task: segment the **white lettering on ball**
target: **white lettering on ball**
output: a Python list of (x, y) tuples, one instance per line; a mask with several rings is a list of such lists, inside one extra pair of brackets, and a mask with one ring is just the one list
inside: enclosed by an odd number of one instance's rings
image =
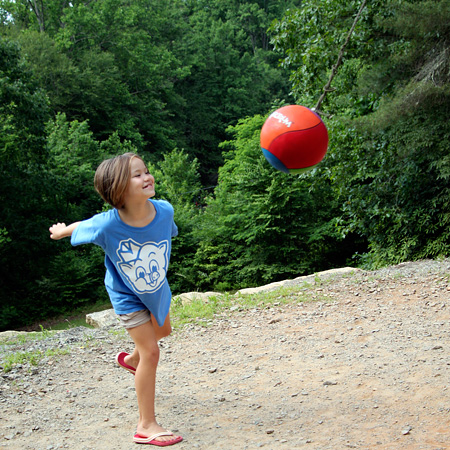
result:
[(274, 118), (285, 125), (289, 128), (292, 124), (292, 123), (287, 116), (284, 115), (277, 111), (276, 111), (269, 116)]

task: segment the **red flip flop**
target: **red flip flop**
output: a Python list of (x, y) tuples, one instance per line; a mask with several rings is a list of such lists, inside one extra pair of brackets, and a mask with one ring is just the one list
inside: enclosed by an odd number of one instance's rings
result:
[[(148, 437), (145, 437), (138, 434), (134, 435), (133, 439), (135, 443), (142, 444), (146, 444), (158, 446), (162, 447), (167, 446), (173, 445), (182, 441), (184, 439), (180, 436), (175, 437), (173, 433), (169, 431), (164, 431), (166, 432), (161, 432)], [(167, 441), (159, 441), (155, 439), (162, 436), (174, 436), (174, 438)]]
[(129, 355), (129, 354), (125, 352), (121, 352), (116, 355), (115, 359), (118, 365), (123, 368), (127, 370), (133, 374), (134, 376), (136, 372), (136, 368), (133, 367), (125, 363), (124, 358)]

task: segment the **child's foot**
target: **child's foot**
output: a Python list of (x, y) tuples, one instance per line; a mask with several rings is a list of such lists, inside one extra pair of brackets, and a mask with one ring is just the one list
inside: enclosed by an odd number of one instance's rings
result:
[(134, 442), (142, 444), (146, 444), (158, 446), (167, 446), (175, 444), (182, 441), (184, 439), (180, 436), (175, 436), (172, 432), (168, 430), (164, 430), (158, 423), (154, 422), (146, 425), (148, 426), (143, 426), (138, 424), (137, 428), (136, 433), (133, 438)]
[(131, 356), (127, 353), (125, 352), (121, 352), (117, 354), (115, 359), (118, 365), (123, 368), (127, 370), (133, 374), (134, 376), (136, 372), (136, 368), (126, 363), (125, 360), (126, 357)]
[(158, 446), (168, 446), (173, 445), (182, 441), (184, 439), (180, 436), (175, 436), (172, 432), (168, 431), (164, 431), (152, 435), (147, 437), (143, 436), (139, 434), (135, 434), (133, 438), (134, 442), (141, 444), (146, 444)]

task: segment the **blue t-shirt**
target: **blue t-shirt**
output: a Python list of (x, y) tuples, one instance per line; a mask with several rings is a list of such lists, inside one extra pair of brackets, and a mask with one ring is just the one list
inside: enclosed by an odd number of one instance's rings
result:
[(178, 234), (178, 229), (173, 219), (174, 215), (173, 207), (168, 202), (161, 200), (148, 200), (155, 206), (156, 214), (151, 223), (144, 227), (134, 227), (126, 224), (121, 219), (116, 208), (96, 215), (91, 218), (81, 222), (74, 231), (71, 238), (72, 245), (91, 243), (98, 245), (105, 251), (105, 264), (106, 268), (105, 285), (116, 314), (126, 314), (144, 309), (148, 309), (155, 317), (159, 325), (162, 326), (169, 311), (171, 299), (171, 292), (166, 276), (170, 260), (171, 246), (171, 238)]

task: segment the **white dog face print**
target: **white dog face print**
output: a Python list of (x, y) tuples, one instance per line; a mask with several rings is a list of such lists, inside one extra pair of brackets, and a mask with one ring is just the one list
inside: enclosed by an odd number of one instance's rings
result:
[(152, 293), (159, 289), (165, 280), (168, 266), (168, 241), (162, 241), (159, 243), (151, 242), (147, 242), (143, 244), (138, 243), (132, 239), (128, 239), (120, 242), (117, 252), (119, 259), (118, 266), (121, 272), (133, 287), (137, 293)]

